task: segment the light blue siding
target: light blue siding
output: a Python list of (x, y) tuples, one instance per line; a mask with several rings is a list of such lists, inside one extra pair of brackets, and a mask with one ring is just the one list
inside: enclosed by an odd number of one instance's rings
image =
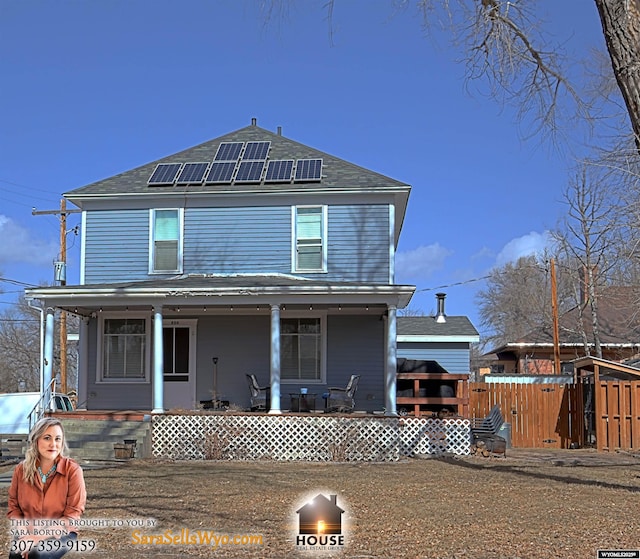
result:
[(327, 368), (329, 386), (344, 387), (353, 373), (361, 376), (356, 394), (356, 409), (369, 411), (384, 410), (384, 350), (385, 344), (384, 323), (379, 316), (332, 316), (328, 316), (328, 345)]
[(149, 210), (119, 210), (117, 211), (95, 211), (87, 213), (84, 235), (85, 247), (85, 284), (135, 281), (148, 278), (149, 256)]
[(359, 281), (375, 283), (389, 283), (389, 211), (387, 205), (359, 205), (357, 206), (330, 206), (328, 218), (328, 276), (333, 279), (341, 279), (347, 281)]
[(291, 273), (291, 208), (287, 207), (211, 208), (205, 209), (190, 209), (185, 212), (185, 253), (184, 268), (187, 273)]
[[(226, 208), (186, 208), (184, 220), (184, 273), (210, 273), (292, 273), (292, 256), (291, 205), (279, 206)], [(370, 283), (389, 283), (389, 218), (388, 205), (336, 205), (328, 207), (328, 273), (299, 275), (329, 281), (358, 281)], [(149, 274), (149, 211), (145, 209), (138, 210), (87, 211), (85, 237), (85, 283), (111, 283), (143, 280), (162, 276)]]
[(470, 372), (470, 351), (468, 343), (414, 343), (402, 342), (397, 344), (397, 357), (402, 358), (420, 360), (435, 360), (450, 373), (461, 374), (465, 374)]
[(268, 385), (270, 376), (270, 316), (266, 314), (262, 316), (225, 316), (203, 317), (198, 319), (197, 344), (196, 400), (208, 400), (212, 398), (213, 378), (213, 357), (218, 357), (217, 370), (218, 379), (217, 387), (221, 397), (242, 408), (248, 408), (250, 404), (248, 385), (245, 374), (255, 374), (261, 385)]

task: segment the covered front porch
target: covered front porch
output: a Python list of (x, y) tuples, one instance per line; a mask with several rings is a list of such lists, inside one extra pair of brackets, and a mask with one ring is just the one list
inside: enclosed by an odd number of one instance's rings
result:
[(53, 360), (54, 313), (59, 308), (80, 317), (78, 377), (78, 402), (80, 409), (107, 410), (148, 409), (153, 413), (196, 410), (206, 402), (221, 403), (238, 411), (251, 408), (247, 374), (254, 374), (260, 385), (269, 387), (269, 414), (276, 415), (291, 409), (295, 397), (303, 388), (315, 401), (315, 410), (324, 407), (323, 396), (331, 386), (345, 386), (352, 374), (361, 375), (355, 410), (396, 415), (396, 310), (407, 305), (415, 287), (321, 282), (281, 276), (182, 276), (178, 278), (112, 285), (64, 286), (27, 290), (27, 298), (39, 300), (45, 311), (44, 382), (54, 377)]

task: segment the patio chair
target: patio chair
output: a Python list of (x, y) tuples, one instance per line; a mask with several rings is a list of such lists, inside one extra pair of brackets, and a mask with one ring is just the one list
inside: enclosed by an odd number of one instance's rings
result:
[(357, 388), (360, 375), (352, 375), (345, 388), (334, 387), (330, 387), (326, 396), (325, 412), (330, 412), (334, 411), (343, 412), (349, 412), (353, 411), (355, 404), (355, 395)]
[(251, 374), (246, 374), (249, 386), (250, 392), (251, 411), (263, 410), (268, 411), (270, 402), (270, 386), (260, 386), (255, 375)]

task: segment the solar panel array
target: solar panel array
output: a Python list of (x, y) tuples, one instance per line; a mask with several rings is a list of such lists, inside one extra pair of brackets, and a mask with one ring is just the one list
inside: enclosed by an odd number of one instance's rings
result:
[(267, 160), (272, 142), (264, 141), (253, 142), (221, 142), (212, 162), (163, 163), (157, 165), (148, 181), (149, 185), (157, 186), (188, 185), (246, 183), (281, 183), (321, 181), (322, 175), (323, 159), (297, 159)]

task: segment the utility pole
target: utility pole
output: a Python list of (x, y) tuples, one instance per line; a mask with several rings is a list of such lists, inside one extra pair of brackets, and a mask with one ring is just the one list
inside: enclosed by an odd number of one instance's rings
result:
[[(61, 198), (60, 210), (56, 210), (36, 211), (35, 207), (32, 210), (32, 215), (60, 215), (60, 268), (56, 270), (57, 274), (56, 280), (60, 281), (60, 285), (66, 285), (66, 260), (67, 246), (66, 242), (67, 228), (67, 215), (73, 213), (80, 213), (81, 210), (67, 210), (66, 205), (66, 199)], [(67, 320), (66, 311), (61, 310), (60, 319), (60, 392), (67, 393)]]
[(559, 340), (559, 334), (557, 294), (557, 285), (554, 259), (552, 257), (550, 260), (551, 286), (551, 298), (552, 308), (553, 330), (554, 363), (554, 374), (561, 374)]

